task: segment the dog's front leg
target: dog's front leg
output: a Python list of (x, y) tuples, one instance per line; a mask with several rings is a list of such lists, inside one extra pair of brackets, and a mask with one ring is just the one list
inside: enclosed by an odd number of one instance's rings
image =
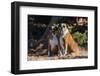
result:
[(59, 51), (60, 57), (63, 57), (64, 53), (64, 49), (62, 37), (60, 37), (60, 47), (61, 47)]
[(62, 57), (63, 55), (63, 54), (62, 50), (59, 50), (59, 55), (57, 56)]
[(51, 55), (51, 51), (50, 40), (48, 42), (48, 50), (47, 54), (48, 52), (48, 57), (52, 56)]
[[(48, 49), (48, 57), (52, 56), (51, 51), (51, 49)], [(50, 47), (50, 46), (49, 45), (49, 47)]]
[(68, 51), (67, 47), (68, 49), (68, 44), (63, 45), (65, 46), (64, 51), (64, 55), (65, 57), (68, 53)]

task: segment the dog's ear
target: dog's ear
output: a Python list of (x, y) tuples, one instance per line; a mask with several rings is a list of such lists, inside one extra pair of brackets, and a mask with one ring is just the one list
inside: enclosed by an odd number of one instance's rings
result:
[(58, 28), (59, 26), (59, 24), (57, 24), (54, 26)]
[(69, 26), (70, 25), (66, 23), (66, 27), (68, 28)]
[(59, 24), (59, 27), (61, 27), (61, 23), (57, 23)]
[(61, 23), (59, 23), (58, 28), (61, 29)]

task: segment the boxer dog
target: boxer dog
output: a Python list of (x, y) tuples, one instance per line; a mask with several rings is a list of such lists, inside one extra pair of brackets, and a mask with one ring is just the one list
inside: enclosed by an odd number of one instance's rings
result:
[(52, 56), (55, 51), (57, 52), (58, 50), (58, 41), (57, 37), (55, 33), (55, 30), (54, 30), (56, 26), (54, 25), (49, 27), (49, 32), (48, 45), (48, 56)]
[[(80, 52), (78, 46), (78, 45), (73, 38), (68, 29), (66, 23), (61, 23), (60, 30), (61, 33), (60, 38), (60, 44), (63, 55), (65, 56), (69, 54), (73, 57), (78, 56), (79, 56)], [(71, 49), (68, 49), (69, 48)]]

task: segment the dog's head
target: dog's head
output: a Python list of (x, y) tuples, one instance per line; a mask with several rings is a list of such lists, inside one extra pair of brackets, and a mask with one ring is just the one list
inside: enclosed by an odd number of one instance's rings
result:
[(56, 36), (56, 26), (55, 25), (57, 24), (51, 24), (53, 25), (49, 26), (49, 38), (51, 38), (52, 39), (55, 34)]
[(68, 33), (68, 25), (65, 23), (61, 23), (60, 26), (61, 34), (64, 35)]
[(67, 23), (61, 23), (61, 26), (60, 27), (63, 32), (67, 31), (68, 29), (67, 25), (65, 24)]
[(57, 34), (55, 33), (57, 32), (59, 28), (59, 24), (52, 24), (52, 26), (50, 26), (50, 30), (53, 34)]

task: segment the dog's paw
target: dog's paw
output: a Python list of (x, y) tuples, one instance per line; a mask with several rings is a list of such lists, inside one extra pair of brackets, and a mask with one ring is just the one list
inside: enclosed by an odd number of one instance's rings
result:
[(74, 53), (71, 53), (72, 58), (75, 58), (80, 57), (80, 52), (75, 52), (77, 53), (72, 52)]

